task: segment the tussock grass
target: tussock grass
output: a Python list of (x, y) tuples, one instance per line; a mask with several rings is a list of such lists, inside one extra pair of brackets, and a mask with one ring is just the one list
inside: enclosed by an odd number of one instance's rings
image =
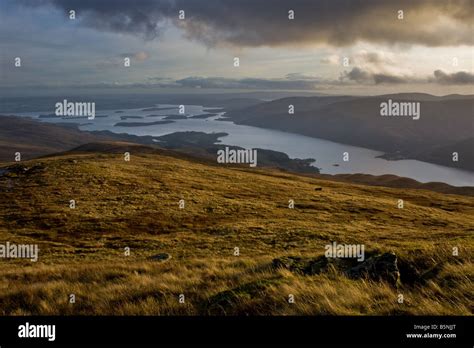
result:
[[(261, 258), (252, 260), (213, 259), (209, 260), (187, 260), (186, 264), (174, 260), (161, 264), (152, 261), (127, 262), (79, 263), (75, 265), (49, 265), (28, 269), (17, 266), (1, 272), (0, 305), (2, 315), (27, 315), (31, 314), (50, 315), (62, 314), (137, 315), (270, 315), (396, 315), (400, 314), (421, 315), (472, 315), (472, 279), (474, 272), (472, 264), (448, 265), (440, 275), (423, 286), (394, 288), (384, 283), (348, 279), (339, 273), (310, 276), (297, 275), (285, 270), (273, 270), (268, 267), (269, 259)], [(69, 294), (76, 294), (76, 304), (69, 303)], [(397, 303), (398, 294), (404, 294), (404, 304)], [(179, 294), (185, 294), (185, 304), (179, 303)], [(288, 303), (289, 294), (294, 295), (295, 303)]]
[[(37, 243), (40, 249), (40, 262), (0, 259), (0, 315), (42, 314), (145, 315), (419, 315), (472, 315), (474, 268), (472, 261), (474, 222), (474, 198), (420, 190), (373, 187), (328, 181), (271, 170), (220, 167), (162, 155), (132, 153), (131, 162), (124, 162), (121, 154), (90, 154), (58, 156), (22, 163), (27, 166), (41, 165), (45, 169), (32, 174), (0, 175), (0, 242)], [(324, 246), (331, 242), (364, 244), (367, 251), (394, 251), (400, 260), (414, 267), (428, 279), (422, 284), (401, 283), (396, 288), (384, 283), (349, 279), (336, 271), (312, 276), (305, 276), (270, 267), (273, 258), (287, 255), (316, 256), (324, 254)], [(150, 256), (166, 252), (173, 257), (165, 262), (149, 260)], [(397, 199), (405, 200), (405, 209), (397, 209)], [(69, 199), (76, 199), (76, 209), (69, 209)], [(288, 209), (288, 199), (295, 199), (295, 209)], [(69, 294), (76, 294), (76, 304), (69, 303)], [(185, 199), (185, 209), (178, 209), (179, 199)], [(452, 256), (452, 247), (459, 247), (459, 256)], [(397, 303), (398, 294), (404, 294), (404, 304)], [(131, 256), (124, 256), (124, 247), (130, 247)], [(288, 303), (289, 294), (295, 295), (295, 303)], [(179, 303), (179, 294), (185, 294), (185, 303)], [(239, 248), (240, 256), (233, 256), (235, 246)]]

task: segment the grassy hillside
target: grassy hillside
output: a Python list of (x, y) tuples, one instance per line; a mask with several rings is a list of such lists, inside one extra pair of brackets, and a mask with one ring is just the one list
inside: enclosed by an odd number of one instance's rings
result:
[[(266, 169), (232, 168), (197, 161), (166, 151), (149, 151), (140, 146), (116, 143), (95, 146), (96, 153), (67, 153), (0, 168), (0, 243), (39, 243), (40, 261), (0, 259), (0, 314), (112, 314), (195, 315), (199, 314), (302, 315), (431, 314), (472, 315), (474, 267), (471, 257), (474, 245), (474, 198), (422, 190), (374, 187), (324, 180)], [(324, 246), (332, 242), (365, 245), (367, 254), (375, 254), (393, 251), (397, 256), (400, 278), (396, 285), (378, 280), (349, 278), (335, 266), (313, 276), (272, 266), (272, 260), (286, 256), (316, 258), (324, 254)], [(131, 151), (131, 161), (124, 161), (124, 150)], [(452, 256), (452, 247), (459, 247), (459, 256)], [(76, 303), (69, 303), (69, 294), (76, 294)], [(289, 199), (295, 199), (295, 209), (288, 208)], [(404, 199), (404, 209), (397, 208), (398, 199)], [(71, 198), (76, 201), (76, 209), (69, 208)], [(295, 303), (288, 303), (289, 294), (294, 295)], [(181, 199), (186, 202), (183, 210), (178, 206)], [(125, 247), (130, 247), (130, 257), (124, 254)], [(179, 294), (186, 296), (183, 304), (179, 300)], [(400, 294), (404, 296), (403, 304), (397, 301)]]

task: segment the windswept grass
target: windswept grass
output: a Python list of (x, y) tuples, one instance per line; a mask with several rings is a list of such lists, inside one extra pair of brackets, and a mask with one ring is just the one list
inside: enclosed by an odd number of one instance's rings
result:
[[(401, 314), (450, 315), (472, 315), (472, 279), (474, 272), (472, 264), (448, 265), (442, 273), (423, 286), (394, 288), (384, 283), (348, 279), (341, 274), (329, 274), (310, 276), (296, 275), (285, 270), (272, 270), (268, 258), (248, 259), (214, 259), (210, 260), (192, 259), (182, 262), (174, 260), (161, 264), (150, 261), (115, 261), (96, 263), (72, 263), (64, 265), (40, 265), (32, 267), (15, 266), (1, 271), (0, 306), (2, 315), (55, 315), (59, 314), (128, 315), (353, 315), (397, 315)], [(73, 304), (69, 303), (69, 294), (75, 294), (77, 301)], [(400, 293), (404, 296), (404, 304), (396, 302)], [(184, 304), (179, 301), (180, 293), (185, 295)], [(294, 303), (287, 302), (291, 293), (294, 297)]]
[[(472, 261), (474, 222), (474, 198), (419, 190), (382, 188), (327, 181), (277, 171), (220, 167), (157, 154), (136, 154), (132, 152), (131, 162), (124, 162), (122, 154), (82, 154), (58, 156), (22, 163), (26, 167), (38, 167), (29, 173), (8, 173), (0, 177), (0, 243), (38, 243), (40, 250), (39, 261), (0, 259), (0, 315), (44, 314), (145, 315), (366, 315), (426, 314), (473, 315), (474, 269)], [(402, 282), (396, 288), (382, 282), (350, 279), (336, 271), (312, 276), (306, 276), (271, 267), (271, 259), (285, 255), (316, 256), (324, 254), (324, 245), (333, 242), (365, 245), (366, 251), (394, 251), (402, 262), (427, 275), (424, 283)], [(157, 253), (169, 253), (173, 258), (164, 262), (149, 259)], [(404, 199), (404, 209), (397, 209), (398, 199)], [(69, 303), (69, 294), (76, 294), (76, 303)], [(76, 209), (69, 209), (70, 199), (76, 200)], [(295, 209), (288, 209), (289, 199), (295, 200)], [(179, 199), (185, 199), (185, 209), (179, 209)], [(453, 256), (453, 247), (458, 247), (459, 255)], [(294, 303), (287, 302), (290, 294), (294, 295)], [(401, 293), (404, 299), (403, 304), (397, 301)], [(184, 294), (184, 304), (179, 301), (179, 295)], [(130, 248), (130, 256), (125, 255), (126, 247)], [(237, 246), (240, 256), (233, 255)]]

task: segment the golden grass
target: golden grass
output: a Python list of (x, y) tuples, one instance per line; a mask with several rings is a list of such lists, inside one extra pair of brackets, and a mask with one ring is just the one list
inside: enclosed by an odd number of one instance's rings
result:
[[(142, 315), (310, 315), (425, 314), (472, 315), (474, 267), (472, 261), (474, 221), (474, 198), (419, 190), (406, 190), (338, 183), (270, 170), (231, 168), (202, 164), (169, 156), (132, 153), (131, 162), (125, 162), (120, 154), (91, 154), (58, 156), (22, 163), (29, 167), (40, 164), (46, 168), (31, 174), (0, 176), (0, 242), (37, 243), (40, 249), (40, 262), (0, 259), (0, 313), (4, 315), (43, 314)], [(272, 258), (287, 255), (317, 256), (324, 254), (324, 246), (332, 241), (364, 244), (367, 250), (394, 251), (399, 257), (424, 271), (438, 265), (442, 270), (422, 285), (392, 287), (384, 283), (350, 279), (337, 273), (306, 276), (270, 268)], [(162, 262), (148, 260), (149, 256), (162, 252), (171, 254), (172, 259)], [(405, 209), (397, 209), (397, 199), (405, 200)], [(76, 199), (76, 209), (69, 209), (69, 199)], [(295, 199), (295, 209), (288, 209), (288, 199)], [(70, 304), (68, 295), (76, 294), (76, 304)], [(185, 199), (185, 209), (178, 209), (179, 199)], [(124, 247), (131, 247), (131, 256), (124, 256)], [(459, 247), (459, 256), (452, 256), (452, 247)], [(295, 295), (295, 303), (288, 303), (288, 294)], [(404, 297), (403, 305), (396, 301), (400, 292)], [(180, 294), (186, 295), (184, 304), (177, 301)], [(235, 246), (239, 248), (240, 256), (233, 256)]]

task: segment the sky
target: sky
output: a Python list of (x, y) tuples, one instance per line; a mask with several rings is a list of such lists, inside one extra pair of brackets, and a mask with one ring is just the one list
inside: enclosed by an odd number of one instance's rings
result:
[[(416, 0), (331, 0), (136, 0), (0, 0), (0, 88), (31, 88), (137, 88), (155, 90), (303, 90), (329, 94), (380, 94), (386, 92), (422, 92), (440, 95), (455, 93), (472, 94), (474, 83), (474, 13), (472, 0)], [(15, 66), (16, 58), (21, 58), (21, 66)], [(235, 58), (239, 58), (239, 66), (235, 66)], [(131, 66), (124, 66), (128, 57)], [(76, 18), (70, 17), (73, 10)]]

